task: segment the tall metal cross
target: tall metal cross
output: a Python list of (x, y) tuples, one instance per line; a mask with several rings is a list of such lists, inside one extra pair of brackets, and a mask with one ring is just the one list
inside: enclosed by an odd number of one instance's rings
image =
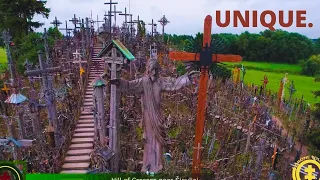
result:
[(154, 28), (156, 25), (155, 23), (154, 25), (154, 20), (152, 18), (152, 23), (147, 24), (152, 26), (152, 38), (154, 34)]
[(24, 73), (28, 76), (37, 76), (41, 75), (42, 77), (42, 85), (44, 89), (46, 102), (46, 106), (48, 111), (49, 126), (48, 129), (54, 129), (54, 136), (55, 146), (58, 147), (60, 146), (62, 136), (59, 122), (57, 119), (57, 115), (55, 101), (55, 93), (53, 89), (52, 80), (52, 79), (49, 74), (50, 73), (54, 73), (61, 72), (62, 68), (58, 67), (48, 68), (46, 63), (44, 62), (43, 57), (43, 52), (39, 51), (38, 50), (38, 54), (40, 69), (38, 70), (27, 71)]
[(171, 22), (169, 21), (168, 21), (166, 17), (165, 18), (165, 14), (158, 22), (160, 22), (160, 23), (162, 26), (162, 37), (163, 35), (162, 39), (164, 42), (164, 27), (169, 23)]
[(49, 24), (53, 24), (56, 28), (60, 25), (62, 24), (57, 18), (56, 16), (54, 20), (52, 20), (54, 21)]
[(108, 2), (103, 4), (111, 5), (110, 6), (109, 13), (110, 11), (109, 16), (109, 20), (110, 24), (109, 31), (110, 34), (109, 39), (111, 42), (112, 36), (111, 38), (112, 28), (112, 20), (111, 15), (112, 9), (112, 5), (115, 5), (119, 3), (117, 2), (112, 2), (112, 0), (111, 0)]
[(209, 14), (205, 19), (204, 24), (203, 47), (200, 53), (175, 52), (169, 52), (169, 58), (175, 61), (194, 62), (198, 62), (201, 68), (200, 72), (201, 72), (199, 85), (198, 96), (197, 114), (196, 125), (196, 132), (194, 146), (195, 151), (193, 153), (193, 157), (192, 174), (198, 176), (200, 175), (201, 167), (201, 158), (198, 158), (199, 155), (201, 155), (201, 146), (203, 137), (205, 114), (206, 109), (207, 87), (209, 77), (209, 73), (208, 71), (213, 62), (240, 62), (242, 59), (242, 57), (237, 55), (213, 54), (211, 48), (210, 50), (211, 40), (212, 17)]

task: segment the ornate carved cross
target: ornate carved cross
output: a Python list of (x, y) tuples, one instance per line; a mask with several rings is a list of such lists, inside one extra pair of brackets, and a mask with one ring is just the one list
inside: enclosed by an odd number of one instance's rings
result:
[[(200, 63), (201, 68), (200, 83), (199, 82), (198, 98), (197, 115), (196, 124), (195, 147), (201, 146), (204, 128), (205, 113), (206, 109), (207, 87), (209, 76), (208, 70), (210, 66), (213, 62), (239, 62), (242, 60), (242, 56), (235, 55), (213, 54), (210, 48), (211, 40), (212, 17), (208, 15), (205, 19), (204, 25), (203, 44), (203, 50), (199, 53), (175, 52), (169, 52), (169, 58), (176, 61), (183, 61), (188, 62), (192, 61)], [(199, 154), (201, 156), (201, 149), (199, 148), (194, 150), (193, 157), (193, 161), (192, 174), (196, 175), (200, 175), (201, 158), (197, 158)]]
[(171, 22), (169, 21), (168, 21), (166, 17), (165, 18), (165, 14), (158, 22), (160, 22), (160, 23), (162, 26), (162, 34), (163, 36), (162, 39), (164, 43), (164, 27), (169, 23)]
[(152, 26), (152, 38), (154, 34), (154, 27), (158, 24), (154, 24), (154, 20), (152, 18), (152, 23), (147, 24)]

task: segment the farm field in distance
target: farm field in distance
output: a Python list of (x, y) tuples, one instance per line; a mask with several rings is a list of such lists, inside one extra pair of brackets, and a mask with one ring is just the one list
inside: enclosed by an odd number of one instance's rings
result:
[[(292, 97), (299, 99), (304, 95), (304, 100), (311, 104), (314, 104), (320, 101), (320, 97), (316, 99), (312, 92), (320, 89), (320, 83), (315, 82), (313, 77), (304, 76), (298, 74), (301, 70), (300, 66), (296, 64), (293, 65), (287, 64), (267, 63), (259, 62), (249, 62), (245, 61), (240, 63), (246, 67), (245, 84), (252, 83), (256, 84), (259, 86), (263, 85), (262, 81), (265, 75), (267, 75), (269, 82), (267, 85), (267, 89), (271, 89), (272, 93), (277, 93), (280, 85), (280, 81), (284, 76), (287, 71), (289, 83), (286, 84), (285, 93), (286, 98), (290, 97), (289, 96), (289, 88), (291, 81), (294, 81), (296, 91)], [(232, 68), (235, 64), (229, 63), (225, 63), (227, 67)]]

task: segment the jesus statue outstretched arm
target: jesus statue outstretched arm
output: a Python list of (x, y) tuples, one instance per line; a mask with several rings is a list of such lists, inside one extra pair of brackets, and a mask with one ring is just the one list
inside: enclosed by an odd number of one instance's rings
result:
[(117, 80), (119, 83), (118, 89), (120, 92), (127, 93), (141, 94), (143, 91), (143, 87), (142, 78), (141, 78), (134, 80), (130, 81), (119, 79)]
[(177, 78), (167, 77), (161, 77), (161, 82), (162, 90), (169, 91), (176, 91), (186, 86), (191, 85), (191, 83), (190, 79), (187, 74), (184, 75)]

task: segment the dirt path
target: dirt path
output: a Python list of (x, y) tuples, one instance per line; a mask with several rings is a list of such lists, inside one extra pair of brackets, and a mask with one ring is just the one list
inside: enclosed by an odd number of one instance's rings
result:
[[(290, 160), (292, 161), (294, 160), (296, 155), (296, 151), (295, 150), (300, 150), (301, 144), (302, 146), (300, 158), (304, 157), (308, 155), (308, 151), (307, 146), (302, 143), (298, 141), (295, 141), (295, 145), (294, 149), (290, 154)], [(273, 120), (275, 120), (278, 126), (282, 126), (283, 127), (281, 119), (280, 119), (277, 117), (273, 116)], [(282, 131), (282, 136), (284, 136), (285, 137), (287, 133), (287, 131), (288, 130), (284, 129)]]

